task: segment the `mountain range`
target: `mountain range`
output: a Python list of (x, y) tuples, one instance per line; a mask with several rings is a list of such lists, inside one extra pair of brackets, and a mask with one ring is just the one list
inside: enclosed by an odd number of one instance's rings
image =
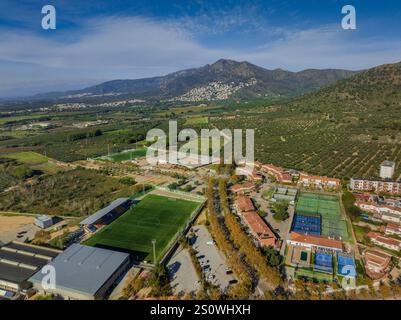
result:
[(31, 98), (35, 100), (78, 100), (103, 97), (112, 99), (117, 98), (158, 99), (164, 100), (189, 101), (220, 100), (231, 98), (242, 99), (283, 96), (290, 97), (313, 91), (331, 84), (339, 80), (350, 77), (357, 72), (339, 69), (309, 69), (298, 72), (293, 72), (280, 69), (269, 70), (247, 62), (241, 62), (225, 59), (221, 59), (216, 62), (199, 68), (195, 68), (178, 71), (164, 76), (131, 80), (113, 80), (79, 90), (38, 94)]

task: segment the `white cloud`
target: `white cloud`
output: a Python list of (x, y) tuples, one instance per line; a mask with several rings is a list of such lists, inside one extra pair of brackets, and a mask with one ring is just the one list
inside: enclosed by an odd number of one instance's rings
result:
[(245, 59), (249, 59), (255, 63), (260, 65), (287, 69), (297, 71), (309, 68), (339, 68), (357, 70), (368, 68), (379, 64), (396, 62), (400, 61), (401, 43), (398, 41), (392, 41), (380, 39), (371, 39), (359, 37), (357, 33), (351, 33), (354, 31), (347, 31), (340, 28), (336, 24), (319, 28), (289, 32), (287, 33), (285, 38), (273, 42), (252, 50), (253, 51), (240, 56)]
[[(268, 43), (255, 47), (241, 47), (242, 39), (239, 35), (237, 49), (214, 49), (198, 40), (200, 28), (195, 31), (188, 23), (189, 20), (163, 21), (140, 17), (109, 17), (84, 22), (81, 30), (72, 37), (69, 33), (68, 42), (61, 42), (46, 32), (39, 34), (13, 30), (0, 29), (0, 96), (9, 94), (17, 89), (20, 94), (24, 92), (56, 90), (73, 87), (80, 88), (81, 83), (92, 83), (99, 80), (122, 78), (137, 78), (161, 75), (181, 69), (200, 66), (214, 61), (220, 58), (229, 58), (248, 61), (267, 68), (282, 68), (292, 70), (299, 70), (307, 68), (334, 68), (361, 69), (384, 63), (399, 61), (400, 43), (378, 39), (373, 42), (368, 39), (360, 37), (357, 32), (343, 30), (336, 25), (306, 30), (290, 30), (277, 28), (273, 30), (278, 37)], [(231, 28), (235, 21), (235, 15), (232, 21), (227, 17), (220, 24), (221, 28)], [(224, 43), (224, 33), (221, 38)]]

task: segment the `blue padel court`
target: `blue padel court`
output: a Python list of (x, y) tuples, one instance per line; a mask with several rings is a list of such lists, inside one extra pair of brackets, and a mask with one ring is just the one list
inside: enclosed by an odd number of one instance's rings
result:
[(292, 230), (294, 232), (303, 233), (301, 234), (317, 235), (321, 235), (321, 220), (320, 216), (314, 216), (300, 215), (296, 214), (293, 219)]
[(315, 255), (314, 266), (314, 270), (329, 273), (333, 273), (333, 258), (332, 254), (321, 251), (317, 251)]
[(355, 265), (355, 261), (354, 257), (349, 256), (342, 254), (338, 254), (337, 259), (337, 263), (338, 267), (337, 269), (337, 273), (344, 276), (355, 276), (356, 274)]

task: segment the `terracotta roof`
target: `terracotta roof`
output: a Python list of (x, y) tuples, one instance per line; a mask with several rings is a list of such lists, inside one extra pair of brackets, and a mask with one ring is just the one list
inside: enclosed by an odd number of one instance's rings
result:
[(353, 193), (353, 196), (360, 199), (370, 199), (371, 197), (371, 195), (369, 194)]
[(290, 232), (290, 236), (289, 240), (296, 242), (311, 244), (317, 246), (328, 247), (330, 248), (341, 249), (342, 251), (343, 247), (342, 242), (338, 240), (331, 239), (321, 236), (307, 235), (295, 232)]
[(268, 170), (276, 171), (278, 172), (282, 172), (283, 170), (283, 168), (276, 166), (272, 164), (265, 164), (261, 166), (263, 167), (261, 168)]
[(382, 267), (386, 267), (390, 261), (391, 257), (388, 255), (382, 252), (372, 249), (366, 249), (364, 253), (365, 259), (366, 262), (372, 264)]
[(256, 212), (252, 211), (253, 212), (243, 212), (242, 216), (244, 220), (254, 235), (262, 245), (270, 246), (275, 246), (277, 240), (276, 236), (269, 226), (266, 223)]
[(368, 237), (377, 241), (388, 245), (401, 246), (401, 241), (399, 240), (383, 236), (380, 234), (376, 232), (369, 232), (367, 235)]
[(273, 174), (276, 178), (278, 180), (281, 182), (285, 181), (292, 182), (292, 175), (289, 173), (284, 171), (284, 169), (280, 167), (275, 166), (271, 164), (264, 164), (266, 165), (262, 165), (262, 169), (266, 170), (271, 174)]
[(231, 190), (234, 192), (238, 192), (242, 190), (247, 190), (255, 188), (255, 186), (252, 182), (248, 181), (247, 182), (240, 184), (236, 184), (231, 187)]
[(301, 173), (300, 178), (300, 180), (306, 179), (311, 180), (320, 180), (326, 182), (330, 182), (328, 181), (335, 182), (336, 184), (340, 184), (341, 182), (341, 180), (336, 178), (331, 178), (326, 176), (322, 176), (310, 175), (303, 173)]
[(281, 176), (281, 180), (284, 181), (292, 181), (292, 177), (291, 174), (287, 173), (282, 173)]
[(401, 213), (401, 208), (393, 206), (387, 205), (382, 205), (372, 202), (357, 200), (356, 203), (357, 206), (362, 205), (366, 205), (374, 207), (378, 209), (381, 208), (385, 209), (389, 209), (389, 210)]
[(385, 229), (389, 229), (395, 231), (400, 231), (401, 233), (401, 226), (395, 223), (388, 223), (385, 228)]
[(238, 196), (236, 202), (238, 209), (242, 212), (250, 211), (254, 211), (255, 209), (255, 208), (252, 201), (249, 197), (243, 196), (239, 195), (241, 196)]
[(255, 180), (259, 180), (263, 179), (263, 176), (260, 174), (254, 171), (251, 176), (251, 178)]

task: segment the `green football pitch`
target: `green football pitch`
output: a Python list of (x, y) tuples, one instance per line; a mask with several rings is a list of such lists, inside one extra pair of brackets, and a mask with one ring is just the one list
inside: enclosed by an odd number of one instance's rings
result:
[(193, 202), (185, 200), (150, 194), (141, 200), (129, 210), (116, 220), (102, 229), (84, 243), (87, 245), (113, 249), (119, 249), (131, 253), (134, 258), (140, 261), (144, 260), (153, 262), (152, 239), (156, 239), (156, 259), (159, 260), (167, 250), (170, 243), (178, 232), (182, 230), (195, 210), (201, 205), (199, 202)]
[(95, 159), (102, 160), (107, 160), (119, 162), (123, 161), (132, 160), (136, 158), (145, 156), (147, 152), (147, 148), (139, 148), (141, 149), (129, 150), (123, 151), (119, 153), (115, 153), (110, 155), (102, 156)]

